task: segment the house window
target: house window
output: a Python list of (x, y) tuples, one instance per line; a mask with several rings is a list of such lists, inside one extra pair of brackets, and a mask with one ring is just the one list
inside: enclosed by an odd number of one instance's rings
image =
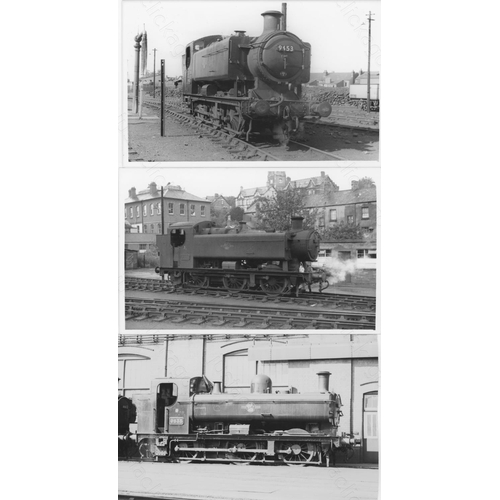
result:
[(169, 215), (173, 215), (174, 213), (174, 204), (172, 203), (168, 203), (168, 213)]
[(357, 252), (357, 257), (358, 259), (363, 258), (376, 259), (376, 250), (372, 249), (358, 249)]
[(147, 245), (145, 244), (140, 244), (139, 247), (140, 250), (145, 250), (147, 249)]
[(144, 205), (143, 208), (143, 216), (147, 216), (147, 205)]
[(139, 204), (136, 208), (136, 218), (140, 218), (140, 207)]
[(144, 231), (142, 232), (147, 233), (148, 232), (147, 228), (147, 224), (144, 224)]
[(132, 220), (133, 216), (133, 207), (130, 207), (130, 217)]
[(180, 206), (180, 215), (185, 215), (185, 204), (181, 203)]
[(127, 218), (127, 210), (125, 207), (125, 213), (124, 216), (126, 220)]
[(150, 215), (153, 216), (154, 214), (154, 205), (152, 202), (150, 205)]
[(323, 217), (322, 216), (319, 220), (319, 225), (320, 227), (324, 227), (325, 225), (325, 221)]
[(205, 207), (206, 206), (202, 205), (200, 211), (201, 209), (201, 217), (205, 217)]
[(347, 223), (354, 223), (354, 216), (352, 215), (348, 215), (347, 218)]
[(190, 214), (191, 216), (195, 216), (195, 205), (193, 204), (191, 205), (190, 206)]
[(369, 219), (369, 208), (367, 207), (363, 207), (362, 209), (362, 213), (361, 218), (364, 219)]
[(157, 211), (158, 215), (161, 215), (161, 202), (158, 202), (157, 207)]
[(159, 223), (157, 224), (158, 230), (158, 234), (161, 234), (162, 232), (162, 227), (161, 223)]
[(337, 209), (330, 209), (330, 221), (332, 222), (336, 222), (337, 220)]

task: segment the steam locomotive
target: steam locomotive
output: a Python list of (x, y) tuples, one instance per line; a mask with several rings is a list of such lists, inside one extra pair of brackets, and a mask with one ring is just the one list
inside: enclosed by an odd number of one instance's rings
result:
[(220, 35), (207, 36), (189, 43), (183, 56), (183, 99), (189, 106), (192, 114), (197, 115), (223, 128), (231, 130), (236, 136), (245, 136), (248, 141), (250, 132), (271, 130), (275, 139), (286, 146), (292, 134), (300, 134), (304, 129), (299, 120), (306, 116), (325, 117), (330, 115), (332, 108), (328, 102), (312, 102), (302, 100), (302, 85), (310, 80), (310, 68), (311, 46), (294, 34), (287, 31), (285, 26), (280, 26), (281, 11), (267, 11), (262, 14), (264, 18), (264, 32), (258, 37), (247, 36), (244, 31), (236, 31), (235, 35), (224, 38)]
[(166, 274), (174, 286), (186, 286), (194, 289), (205, 288), (209, 286), (223, 286), (226, 290), (237, 292), (250, 288), (260, 287), (266, 294), (278, 296), (288, 292), (293, 288), (298, 292), (300, 287), (319, 283), (321, 289), (327, 288), (326, 272), (313, 268), (311, 263), (317, 259), (321, 236), (314, 230), (302, 229), (302, 217), (292, 217), (292, 230), (284, 232), (271, 232), (251, 229), (243, 222), (236, 228), (217, 228), (209, 221), (194, 223), (183, 222), (170, 224), (165, 235), (156, 235), (156, 243), (159, 250), (160, 265), (154, 270), (164, 278)]
[(271, 378), (265, 375), (257, 375), (251, 380), (251, 394), (229, 394), (220, 392), (220, 382), (211, 382), (204, 376), (189, 378), (160, 378), (152, 381), (150, 393), (141, 395), (136, 399), (138, 416), (136, 440), (138, 452), (142, 458), (158, 461), (196, 462), (265, 463), (271, 461), (280, 461), (288, 465), (328, 465), (335, 461), (335, 452), (351, 449), (358, 443), (352, 436), (338, 433), (338, 428), (342, 403), (339, 395), (329, 391), (329, 372), (318, 372), (319, 384), (318, 393), (273, 393)]

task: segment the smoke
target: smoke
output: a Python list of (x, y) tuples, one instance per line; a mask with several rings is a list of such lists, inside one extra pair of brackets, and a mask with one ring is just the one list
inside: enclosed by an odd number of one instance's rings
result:
[(329, 280), (331, 284), (335, 284), (340, 282), (345, 281), (347, 273), (354, 274), (357, 270), (357, 264), (356, 260), (349, 259), (347, 260), (341, 260), (332, 257), (325, 260), (323, 264), (323, 268), (327, 274), (328, 282)]

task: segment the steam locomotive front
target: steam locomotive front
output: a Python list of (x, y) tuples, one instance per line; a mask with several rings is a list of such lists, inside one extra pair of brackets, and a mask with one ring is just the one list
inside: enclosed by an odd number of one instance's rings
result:
[(330, 116), (332, 109), (328, 102), (314, 102), (302, 100), (302, 85), (308, 82), (310, 78), (311, 46), (292, 33), (280, 29), (280, 20), (282, 13), (278, 11), (267, 11), (262, 14), (264, 18), (264, 32), (250, 43), (247, 62), (250, 73), (255, 77), (255, 86), (248, 94), (254, 100), (249, 109), (249, 114), (254, 118), (264, 119), (272, 117), (275, 121), (273, 133), (280, 141), (287, 144), (290, 134), (299, 132), (299, 120), (306, 116), (323, 117)]
[(308, 82), (310, 77), (310, 60), (311, 48), (310, 44), (303, 42), (294, 34), (284, 31), (279, 31), (279, 24), (282, 13), (277, 11), (268, 11), (261, 14), (264, 18), (264, 31), (252, 44), (248, 57), (248, 67), (253, 75), (269, 83), (295, 85)]
[(300, 262), (315, 262), (319, 253), (321, 237), (317, 231), (312, 229), (308, 230), (303, 229), (303, 217), (292, 217), (292, 227), (289, 236), (289, 244), (292, 257)]

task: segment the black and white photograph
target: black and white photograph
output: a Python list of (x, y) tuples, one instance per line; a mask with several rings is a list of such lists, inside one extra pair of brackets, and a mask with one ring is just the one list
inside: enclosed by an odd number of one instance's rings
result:
[(380, 177), (379, 168), (345, 167), (336, 168), (294, 167), (276, 171), (259, 168), (128, 168), (120, 170), (120, 189), (123, 219), (123, 308), (122, 325), (125, 330), (202, 329), (278, 329), (377, 330), (377, 192)]
[(149, 336), (119, 336), (118, 353), (118, 430), (119, 498), (206, 499), (328, 499), (336, 500), (377, 499), (379, 487), (379, 452), (378, 407), (379, 390), (378, 335), (328, 334), (180, 334)]
[(122, 152), (124, 162), (289, 161), (348, 161), (379, 162), (381, 32), (380, 1), (337, 2), (328, 0), (275, 2), (269, 1), (130, 1), (122, 2)]

